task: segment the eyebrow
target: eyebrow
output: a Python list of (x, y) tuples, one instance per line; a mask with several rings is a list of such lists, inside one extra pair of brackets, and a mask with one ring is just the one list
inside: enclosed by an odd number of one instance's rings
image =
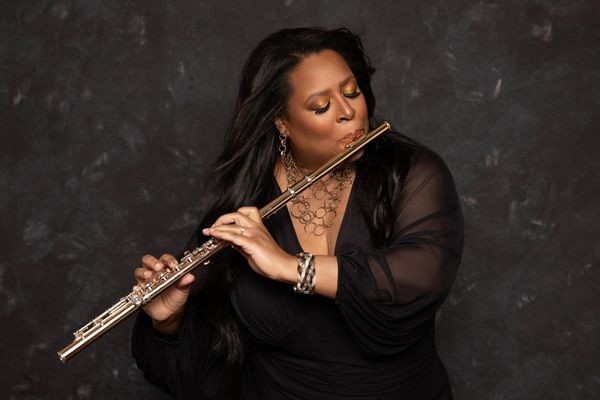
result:
[[(329, 90), (325, 90), (325, 91), (318, 92), (310, 94), (307, 99), (306, 102), (307, 102), (312, 98), (316, 96), (321, 96), (326, 94), (330, 91)], [(350, 81), (355, 78), (354, 75), (351, 75), (347, 77), (347, 78), (340, 82), (339, 86), (340, 88), (344, 86)]]

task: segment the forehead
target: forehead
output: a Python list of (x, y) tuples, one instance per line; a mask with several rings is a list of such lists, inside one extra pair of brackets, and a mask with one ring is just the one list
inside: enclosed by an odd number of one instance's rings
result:
[(289, 81), (293, 90), (292, 96), (297, 95), (305, 95), (330, 89), (337, 88), (342, 81), (353, 75), (351, 70), (341, 55), (333, 50), (326, 49), (320, 52), (306, 56), (303, 60), (289, 75)]

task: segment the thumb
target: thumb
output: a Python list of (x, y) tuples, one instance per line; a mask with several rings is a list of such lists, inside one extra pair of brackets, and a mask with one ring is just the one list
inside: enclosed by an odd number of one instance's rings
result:
[(189, 273), (185, 275), (174, 285), (179, 289), (183, 291), (188, 292), (189, 292), (191, 285), (194, 281), (195, 280), (195, 276), (193, 274)]

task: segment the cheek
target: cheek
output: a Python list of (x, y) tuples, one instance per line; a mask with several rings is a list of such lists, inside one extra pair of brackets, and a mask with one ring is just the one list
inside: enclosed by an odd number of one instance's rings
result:
[(331, 135), (331, 131), (336, 120), (326, 113), (327, 114), (319, 115), (312, 113), (307, 113), (295, 119), (293, 125), (295, 128), (295, 133), (300, 137), (317, 139), (322, 138), (326, 138)]
[(361, 99), (360, 104), (357, 108), (357, 117), (364, 119), (368, 118), (368, 111), (365, 99), (361, 95)]

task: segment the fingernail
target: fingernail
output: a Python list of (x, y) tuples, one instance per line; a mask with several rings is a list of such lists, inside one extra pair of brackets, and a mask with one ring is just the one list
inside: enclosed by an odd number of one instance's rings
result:
[(207, 234), (209, 233), (209, 229), (207, 228), (203, 228), (205, 229), (202, 229), (203, 234)]
[(162, 269), (162, 265), (161, 263), (157, 263), (154, 265), (154, 269), (158, 271)]
[(175, 260), (173, 260), (169, 263), (170, 267), (174, 267), (178, 265), (178, 262)]

